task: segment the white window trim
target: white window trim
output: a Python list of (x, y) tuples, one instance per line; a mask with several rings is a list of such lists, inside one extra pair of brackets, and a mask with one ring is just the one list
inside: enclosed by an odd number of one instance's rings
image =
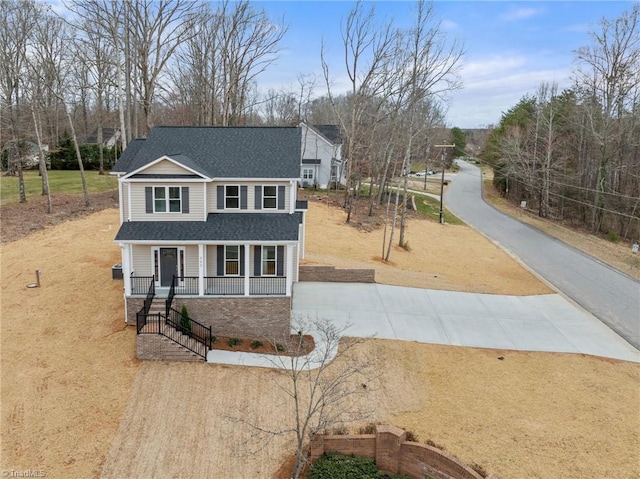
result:
[[(303, 168), (302, 177), (303, 180), (312, 181), (314, 180), (315, 174), (314, 168)], [(310, 177), (309, 175), (310, 172)]]
[[(278, 185), (263, 185), (262, 188), (262, 209), (278, 210)], [(266, 188), (269, 187), (275, 188), (275, 196), (269, 196), (267, 197), (271, 199), (275, 198), (275, 205), (272, 207), (267, 207), (265, 204), (265, 199), (267, 198), (265, 195), (265, 188)]]
[[(166, 186), (153, 186), (152, 192), (153, 209), (154, 214), (156, 213), (161, 214), (165, 213), (176, 214), (181, 214), (183, 205), (182, 198), (182, 187), (178, 186), (172, 186), (168, 185)], [(165, 198), (164, 198), (166, 209), (165, 211), (156, 211), (156, 189), (160, 188), (164, 188), (165, 192)], [(171, 199), (169, 195), (170, 188), (178, 188), (179, 198), (177, 198), (180, 204), (179, 211), (170, 211), (170, 200), (176, 201), (176, 198)]]
[[(261, 249), (261, 263), (260, 261), (261, 269), (261, 276), (272, 277), (277, 277), (277, 271), (278, 247), (275, 245), (263, 245)], [(274, 265), (274, 273), (272, 274), (265, 272), (265, 261), (273, 261)], [(266, 260), (266, 248), (273, 248), (274, 254), (274, 260)]]
[[(224, 209), (227, 210), (240, 210), (241, 206), (241, 196), (242, 198), (241, 190), (241, 186), (237, 184), (225, 184), (224, 187)], [(234, 208), (230, 207), (227, 206), (227, 188), (229, 187), (237, 187), (238, 189), (237, 199), (238, 201), (238, 206)], [(236, 198), (235, 196), (231, 196), (228, 198)]]
[[(224, 245), (224, 263), (223, 272), (225, 277), (241, 277), (241, 259), (240, 257), (241, 253), (241, 249), (239, 245)], [(237, 261), (238, 265), (237, 272), (239, 273), (235, 274), (227, 274), (227, 261)], [(227, 250), (231, 247), (237, 247), (237, 260), (227, 260)]]

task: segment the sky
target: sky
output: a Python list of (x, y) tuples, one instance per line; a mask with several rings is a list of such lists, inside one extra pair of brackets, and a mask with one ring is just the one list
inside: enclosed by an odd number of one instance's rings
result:
[[(542, 82), (557, 82), (560, 90), (571, 85), (571, 76), (576, 66), (574, 50), (592, 44), (589, 31), (598, 31), (598, 22), (604, 17), (612, 21), (638, 1), (439, 1), (435, 0), (435, 16), (447, 38), (463, 43), (465, 52), (460, 73), (463, 89), (451, 93), (447, 101), (447, 127), (480, 128), (499, 123), (501, 115), (527, 94), (534, 95)], [(300, 74), (316, 76), (318, 86), (314, 94), (321, 95), (326, 91), (320, 60), (321, 44), (325, 45), (330, 74), (336, 91), (345, 90), (347, 86), (342, 52), (341, 23), (353, 5), (351, 1), (299, 1), (255, 1), (254, 5), (265, 10), (273, 21), (283, 18), (288, 27), (278, 61), (258, 79), (262, 88), (296, 88)], [(415, 3), (406, 1), (372, 1), (376, 14), (383, 18), (392, 18), (397, 26), (409, 28)]]

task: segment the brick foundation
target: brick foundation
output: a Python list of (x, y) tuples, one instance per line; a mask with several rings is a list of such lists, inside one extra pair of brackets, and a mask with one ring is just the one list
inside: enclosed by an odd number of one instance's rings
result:
[(140, 334), (136, 336), (136, 348), (137, 358), (143, 360), (185, 361), (194, 361), (202, 362), (203, 358), (199, 356), (169, 339), (159, 334)]
[(375, 269), (338, 269), (333, 266), (323, 265), (299, 265), (299, 281), (320, 282), (346, 282), (369, 283), (375, 283)]
[[(187, 307), (189, 316), (196, 321), (211, 327), (213, 335), (244, 337), (279, 340), (289, 337), (291, 325), (291, 297), (284, 297), (175, 297), (173, 308), (180, 311), (184, 303)], [(144, 298), (135, 297), (126, 299), (127, 305), (127, 324), (136, 325), (136, 314), (143, 306)]]
[[(435, 479), (483, 479), (479, 474), (456, 458), (439, 449), (423, 444), (406, 441), (406, 431), (393, 426), (377, 425), (376, 434), (366, 435), (337, 435), (317, 434), (311, 439), (310, 454), (310, 459), (313, 463), (324, 454), (330, 452), (373, 458), (379, 470), (394, 474), (402, 474), (417, 479), (425, 478), (425, 474)], [(488, 479), (501, 479), (496, 474), (489, 474)]]
[(219, 336), (229, 336), (259, 338), (278, 340), (289, 337), (291, 325), (291, 297), (242, 297), (210, 298), (176, 297), (174, 301), (174, 308), (180, 311), (184, 303), (187, 307), (190, 317), (201, 323), (212, 327), (212, 334)]

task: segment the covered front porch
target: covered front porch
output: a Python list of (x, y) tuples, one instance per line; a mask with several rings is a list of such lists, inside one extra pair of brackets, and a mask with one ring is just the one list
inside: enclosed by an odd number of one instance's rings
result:
[[(174, 276), (173, 283), (173, 293), (177, 296), (290, 296), (288, 285), (287, 276), (254, 276), (247, 275), (234, 277), (220, 276)], [(130, 295), (147, 295), (151, 282), (158, 283), (154, 276), (138, 276), (131, 272), (129, 279), (131, 290)], [(172, 286), (155, 286), (155, 295), (162, 297), (167, 297)]]

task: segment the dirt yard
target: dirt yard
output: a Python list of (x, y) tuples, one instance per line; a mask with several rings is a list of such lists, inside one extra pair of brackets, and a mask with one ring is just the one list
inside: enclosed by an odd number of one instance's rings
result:
[[(135, 332), (123, 324), (122, 283), (111, 280), (111, 265), (119, 261), (119, 251), (113, 240), (118, 224), (117, 210), (108, 209), (74, 221), (53, 226), (14, 242), (4, 242), (0, 248), (2, 288), (1, 303), (2, 448), (0, 470), (42, 470), (51, 478), (223, 477), (227, 478), (272, 477), (292, 450), (292, 437), (279, 436), (265, 446), (239, 418), (269, 427), (286, 423), (292, 407), (276, 388), (281, 374), (268, 370), (200, 364), (142, 363), (134, 358)], [(367, 339), (360, 352), (375, 356), (382, 379), (370, 388), (359, 407), (371, 410), (371, 419), (409, 428), (423, 440), (431, 439), (466, 462), (480, 464), (506, 478), (637, 478), (640, 474), (640, 365), (579, 355), (495, 351)], [(549, 289), (490, 242), (468, 229), (413, 221), (409, 225), (410, 252), (393, 250), (394, 267), (378, 262), (379, 232), (363, 233), (340, 223), (340, 212), (312, 204), (309, 216), (308, 253), (309, 261), (333, 263), (337, 266), (376, 265), (378, 282), (457, 290), (517, 294), (546, 293)], [(35, 269), (42, 270), (41, 288), (25, 288), (35, 280)]]

